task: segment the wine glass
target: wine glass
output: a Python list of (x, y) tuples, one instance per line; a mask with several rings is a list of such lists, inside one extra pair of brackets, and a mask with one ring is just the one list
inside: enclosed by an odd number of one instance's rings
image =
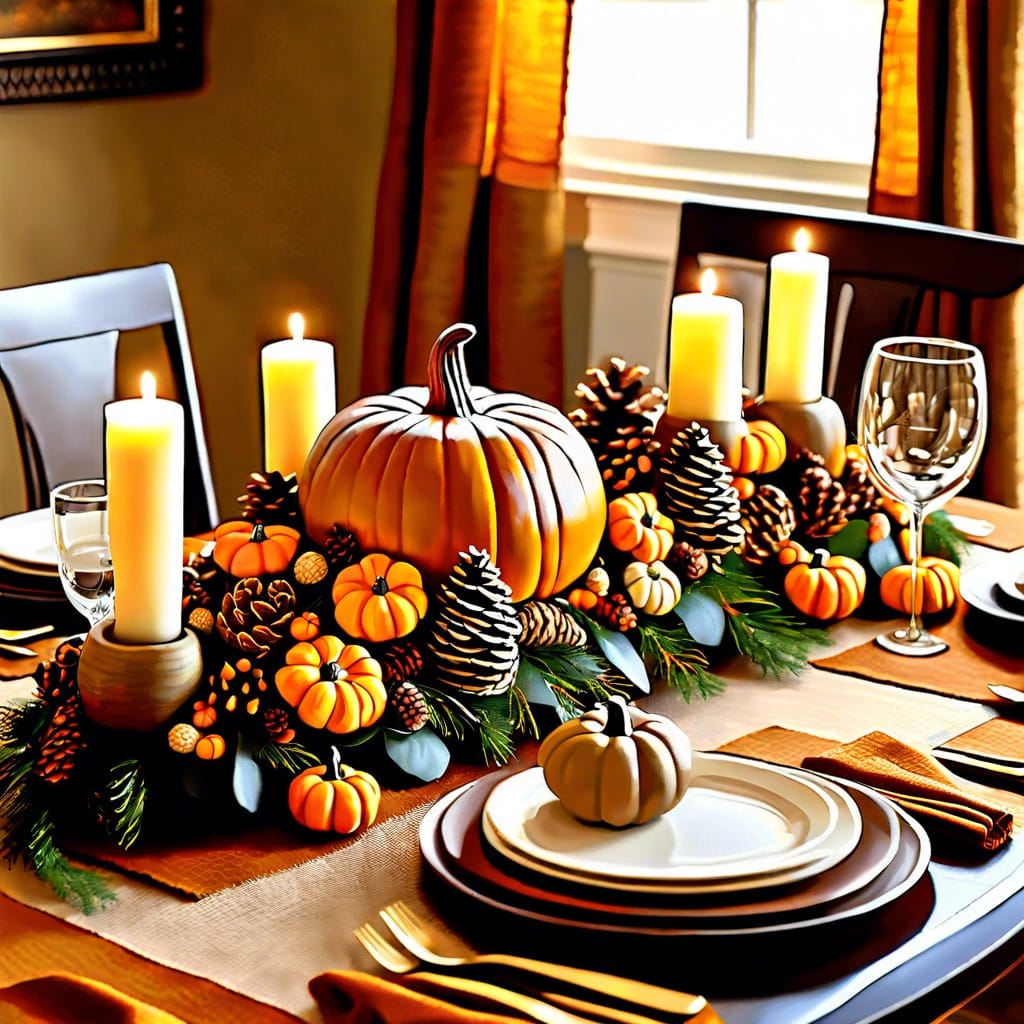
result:
[(910, 508), (911, 606), (909, 626), (880, 636), (875, 640), (886, 649), (904, 655), (930, 655), (946, 649), (946, 643), (928, 633), (917, 617), (924, 593), (918, 575), (924, 521), (928, 513), (968, 484), (980, 458), (987, 427), (986, 375), (982, 353), (972, 345), (942, 338), (898, 337), (877, 341), (868, 357), (861, 386), (857, 435), (866, 454), (869, 473), (877, 487)]
[(89, 479), (64, 483), (53, 489), (50, 498), (51, 516), (61, 584), (70, 603), (88, 619), (91, 628), (110, 614), (113, 607), (114, 584), (108, 532), (107, 489), (103, 479)]

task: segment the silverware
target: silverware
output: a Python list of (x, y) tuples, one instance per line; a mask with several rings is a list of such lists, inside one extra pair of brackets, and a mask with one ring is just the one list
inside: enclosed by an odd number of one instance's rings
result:
[(953, 767), (962, 767), (1014, 778), (1024, 778), (1024, 765), (1008, 763), (1003, 761), (972, 755), (957, 751), (934, 749), (931, 754), (938, 760)]
[(33, 628), (21, 629), (4, 629), (0, 628), (0, 640), (12, 642), (27, 639), (44, 635), (53, 631), (53, 625), (48, 624)]
[(17, 657), (30, 657), (34, 658), (38, 657), (38, 652), (26, 647), (5, 643), (0, 643), (0, 654), (6, 654)]
[(454, 951), (452, 938), (438, 930), (417, 915), (404, 902), (398, 901), (384, 908), (380, 913), (397, 940), (413, 955), (436, 966), (451, 967), (479, 964), (486, 964), (516, 969), (592, 991), (626, 1003), (650, 1008), (669, 1015), (694, 1016), (707, 1005), (704, 997), (590, 970), (534, 960), (512, 955)]
[(1002, 684), (989, 683), (987, 688), (995, 695), (1005, 700), (1017, 703), (1024, 702), (1024, 691)]
[[(353, 934), (377, 963), (393, 973), (405, 975), (407, 987), (457, 997), (454, 1001), (464, 1006), (468, 995), (494, 1006), (514, 1010), (541, 1024), (591, 1024), (595, 1018), (622, 1024), (659, 1024), (651, 1018), (606, 1006), (545, 992), (527, 994), (463, 976), (447, 976), (419, 970), (423, 963), (403, 949), (397, 948), (371, 925), (365, 924), (355, 929)], [(589, 1014), (585, 1019), (576, 1013)], [(554, 1005), (558, 1001), (564, 1008)]]

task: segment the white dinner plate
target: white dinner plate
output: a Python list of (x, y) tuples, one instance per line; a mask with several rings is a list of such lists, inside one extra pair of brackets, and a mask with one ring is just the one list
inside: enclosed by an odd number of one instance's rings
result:
[(1003, 556), (995, 556), (962, 572), (959, 587), (961, 597), (972, 607), (980, 612), (1013, 622), (1024, 623), (1024, 612), (1012, 610), (997, 600), (996, 594), (999, 589), (1000, 581), (1009, 578), (1016, 578), (1024, 567), (1024, 562), (1020, 556), (1010, 558)]
[(0, 556), (7, 562), (19, 566), (57, 571), (57, 556), (52, 529), (50, 508), (43, 508), (0, 518)]
[(824, 780), (758, 762), (718, 755), (697, 754), (689, 790), (678, 806), (650, 823), (622, 830), (583, 824), (567, 813), (545, 784), (542, 769), (532, 769), (503, 779), (489, 795), (480, 818), (488, 840), (502, 855), (529, 869), (564, 879), (602, 886), (671, 893), (726, 891), (735, 887), (775, 884), (807, 876), (837, 863), (855, 847), (862, 827), (859, 811), (847, 792)]

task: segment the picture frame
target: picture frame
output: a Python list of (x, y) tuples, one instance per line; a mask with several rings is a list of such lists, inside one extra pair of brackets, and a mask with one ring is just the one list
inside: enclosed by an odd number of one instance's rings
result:
[(198, 89), (204, 82), (204, 24), (202, 0), (86, 0), (72, 4), (59, 4), (53, 0), (14, 0), (0, 6), (0, 104), (79, 100), (178, 92)]

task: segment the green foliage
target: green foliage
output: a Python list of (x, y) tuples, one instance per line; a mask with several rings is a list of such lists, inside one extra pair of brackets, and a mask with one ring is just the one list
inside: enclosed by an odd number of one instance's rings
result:
[(574, 717), (591, 704), (605, 700), (617, 693), (627, 696), (628, 686), (611, 672), (611, 666), (601, 655), (586, 648), (552, 646), (525, 648), (522, 652), (522, 661), (535, 669), (549, 686), (567, 716)]
[(89, 915), (115, 901), (116, 897), (101, 876), (94, 872), (71, 864), (56, 845), (55, 828), (49, 811), (44, 809), (37, 812), (28, 824), (26, 842), (22, 857), (25, 863), (32, 867), (42, 881), (50, 886), (58, 897)]
[(688, 703), (695, 693), (705, 699), (725, 689), (725, 682), (709, 670), (707, 657), (682, 625), (669, 628), (650, 618), (645, 618), (638, 621), (641, 655), (653, 665), (655, 674), (680, 693)]
[(292, 775), (297, 775), (307, 768), (319, 764), (319, 758), (299, 743), (293, 742), (281, 744), (269, 741), (258, 748), (255, 757), (275, 770), (282, 770)]
[(956, 526), (944, 510), (937, 510), (926, 517), (923, 530), (922, 547), (926, 554), (944, 558), (960, 566), (969, 552), (970, 544), (966, 537)]
[(138, 758), (131, 758), (113, 765), (109, 768), (101, 793), (101, 808), (107, 827), (119, 846), (127, 850), (137, 841), (142, 831), (142, 823), (146, 797), (146, 784), (141, 762)]
[(729, 631), (738, 651), (760, 667), (765, 675), (778, 679), (787, 674), (797, 675), (805, 668), (811, 652), (818, 647), (828, 646), (831, 642), (825, 630), (810, 626), (784, 612), (773, 593), (752, 576), (740, 558), (731, 554), (723, 560), (719, 570), (707, 573), (696, 585), (706, 592), (715, 594), (726, 612)]

